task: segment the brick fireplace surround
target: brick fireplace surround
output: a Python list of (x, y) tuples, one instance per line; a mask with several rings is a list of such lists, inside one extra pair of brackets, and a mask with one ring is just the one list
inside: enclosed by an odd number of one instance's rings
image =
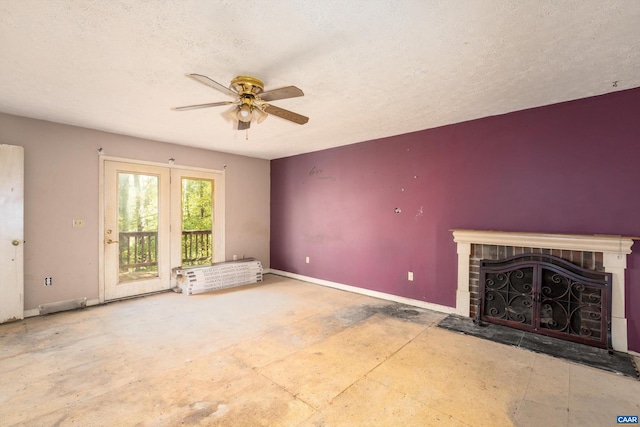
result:
[(627, 322), (625, 310), (625, 272), (627, 261), (626, 256), (630, 254), (634, 239), (630, 237), (603, 235), (574, 235), (526, 233), (469, 230), (452, 230), (458, 253), (458, 280), (456, 300), (456, 314), (474, 317), (478, 297), (480, 260), (485, 259), (497, 260), (524, 253), (543, 253), (557, 256), (584, 268), (612, 273), (612, 343), (614, 350), (628, 352), (627, 335)]

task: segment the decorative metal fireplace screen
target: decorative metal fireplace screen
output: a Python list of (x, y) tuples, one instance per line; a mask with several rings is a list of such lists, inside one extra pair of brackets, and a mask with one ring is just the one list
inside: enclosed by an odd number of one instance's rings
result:
[(480, 262), (480, 296), (478, 304), (477, 317), (485, 321), (508, 326), (532, 332), (603, 348), (611, 349), (611, 273), (607, 273), (583, 269), (560, 258), (544, 254), (523, 254), (500, 260), (484, 260)]

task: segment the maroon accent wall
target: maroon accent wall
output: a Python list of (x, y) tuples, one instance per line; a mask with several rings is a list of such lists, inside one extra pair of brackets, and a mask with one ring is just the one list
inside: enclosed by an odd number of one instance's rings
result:
[[(640, 235), (640, 88), (492, 117), (271, 161), (271, 268), (443, 305), (455, 306), (457, 255), (450, 228), (555, 233)], [(626, 303), (629, 322), (629, 342), (632, 350), (640, 352), (640, 246), (637, 242), (628, 261)], [(414, 271), (414, 282), (407, 281), (407, 271)]]

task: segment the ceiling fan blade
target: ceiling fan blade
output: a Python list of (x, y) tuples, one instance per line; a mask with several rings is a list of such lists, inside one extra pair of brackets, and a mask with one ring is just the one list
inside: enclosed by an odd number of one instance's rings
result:
[(174, 108), (174, 110), (179, 111), (183, 111), (195, 109), (206, 108), (220, 106), (231, 104), (234, 102), (228, 101), (222, 101), (224, 102), (220, 102), (203, 104), (194, 105), (179, 107)]
[(218, 90), (230, 96), (234, 97), (238, 94), (225, 86), (211, 79), (206, 76), (198, 74), (189, 74), (188, 76), (199, 82)]
[(260, 99), (265, 101), (269, 101), (305, 96), (302, 90), (294, 86), (289, 86), (267, 91), (259, 94)]
[(245, 130), (250, 128), (251, 121), (244, 122), (242, 121), (238, 121), (238, 125), (237, 129), (240, 130)]
[(308, 122), (309, 118), (293, 112), (268, 104), (263, 104), (265, 112), (301, 125)]

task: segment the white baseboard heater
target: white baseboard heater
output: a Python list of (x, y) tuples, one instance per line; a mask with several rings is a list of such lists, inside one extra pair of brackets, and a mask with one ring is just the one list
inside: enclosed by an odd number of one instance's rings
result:
[(217, 263), (207, 266), (188, 267), (176, 269), (175, 273), (176, 277), (177, 285), (185, 295), (192, 295), (244, 285), (262, 282), (262, 277), (263, 269), (260, 261), (250, 258), (241, 260)]
[(38, 306), (39, 314), (42, 315), (51, 314), (63, 311), (86, 308), (87, 304), (87, 297), (78, 298), (78, 299), (62, 301), (44, 304)]

